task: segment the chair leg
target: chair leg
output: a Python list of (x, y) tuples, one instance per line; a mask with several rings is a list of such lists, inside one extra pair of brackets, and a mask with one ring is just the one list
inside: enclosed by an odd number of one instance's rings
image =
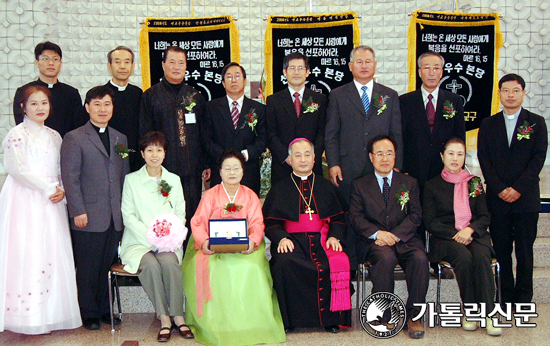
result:
[(362, 296), (362, 265), (360, 262), (358, 265), (356, 276), (356, 301), (357, 319), (360, 323), (360, 306), (362, 302), (360, 296)]
[[(494, 271), (496, 280), (497, 298), (496, 296), (497, 302), (497, 303), (501, 304), (502, 302), (501, 289), (501, 281), (500, 270), (500, 266), (499, 262), (496, 262), (495, 264)], [(502, 317), (499, 313), (499, 322), (503, 321), (502, 320)]]
[(111, 272), (109, 269), (108, 276), (108, 280), (109, 300), (110, 313), (111, 323), (111, 331), (113, 332), (115, 331), (114, 324), (114, 317), (113, 306), (112, 287), (112, 281)]
[(436, 312), (437, 310), (436, 319), (436, 324), (439, 324), (439, 315), (441, 311), (440, 300), (441, 302), (441, 281), (442, 269), (441, 264), (438, 263), (438, 269), (437, 284), (436, 303)]
[(118, 309), (119, 313), (119, 317), (122, 323), (123, 314), (121, 306), (120, 292), (119, 289), (118, 279), (118, 275), (115, 275), (115, 280), (114, 278), (115, 286), (115, 290), (117, 302)]

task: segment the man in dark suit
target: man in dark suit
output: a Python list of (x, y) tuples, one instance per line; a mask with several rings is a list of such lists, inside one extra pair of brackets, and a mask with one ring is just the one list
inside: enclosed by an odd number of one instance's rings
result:
[[(332, 91), (329, 96), (329, 103), (327, 111), (327, 122), (325, 136), (326, 157), (328, 162), (330, 177), (333, 184), (338, 186), (345, 200), (349, 203), (351, 182), (356, 178), (372, 172), (374, 167), (368, 158), (367, 143), (378, 134), (390, 135), (397, 143), (397, 156), (396, 167), (402, 169), (402, 146), (401, 117), (398, 96), (395, 91), (378, 83), (373, 80), (377, 65), (373, 49), (367, 46), (358, 46), (353, 49), (350, 55), (349, 67), (355, 80)], [(357, 263), (355, 247), (356, 241), (355, 232), (348, 232), (347, 246), (346, 251), (350, 259), (351, 266), (355, 267)]]
[(423, 84), (419, 89), (400, 96), (399, 100), (402, 119), (403, 142), (407, 144), (403, 147), (403, 172), (408, 174), (417, 179), (420, 189), (421, 197), (426, 181), (442, 173), (443, 165), (440, 155), (440, 150), (445, 141), (450, 138), (455, 137), (465, 140), (465, 127), (463, 102), (460, 96), (440, 88), (439, 83), (443, 75), (444, 59), (440, 54), (432, 52), (425, 52), (418, 59), (418, 72)]
[(232, 61), (222, 69), (222, 83), (226, 90), (227, 96), (209, 101), (206, 106), (206, 114), (204, 118), (203, 139), (212, 167), (212, 185), (220, 183), (221, 179), (217, 165), (218, 160), (224, 150), (229, 148), (241, 151), (246, 159), (243, 178), (241, 183), (249, 187), (259, 195), (260, 191), (260, 163), (259, 158), (266, 148), (267, 132), (265, 121), (265, 106), (244, 96), (244, 89), (246, 85), (246, 73), (243, 67)]
[(138, 87), (129, 83), (129, 79), (133, 72), (135, 67), (133, 51), (129, 48), (124, 46), (119, 46), (107, 53), (107, 66), (113, 77), (106, 85), (112, 90), (115, 96), (113, 116), (108, 125), (126, 135), (129, 147), (135, 151), (129, 152), (129, 157), (131, 172), (136, 171), (143, 165), (143, 161), (139, 153), (138, 147), (139, 135), (139, 111), (141, 95), (143, 94), (142, 90)]
[(290, 175), (292, 171), (288, 157), (288, 145), (296, 138), (306, 138), (314, 144), (315, 150), (315, 162), (313, 170), (318, 175), (323, 175), (322, 166), (322, 158), (324, 149), (325, 124), (327, 101), (327, 96), (306, 88), (306, 80), (310, 73), (309, 57), (297, 52), (285, 56), (283, 63), (283, 73), (288, 83), (288, 88), (269, 96), (266, 101), (267, 108), (268, 146), (272, 154), (272, 164), (271, 168), (272, 184)]
[[(121, 211), (121, 200), (124, 177), (129, 171), (129, 159), (121, 153), (127, 148), (127, 136), (107, 126), (113, 111), (113, 93), (107, 86), (99, 86), (91, 89), (86, 95), (85, 107), (91, 117), (88, 123), (66, 134), (61, 147), (61, 173), (66, 195), (70, 219), (71, 232), (75, 262), (79, 305), (84, 327), (90, 330), (99, 330), (99, 319), (110, 325), (109, 300), (107, 274), (117, 255), (117, 249), (123, 227)], [(115, 322), (120, 323), (118, 317)]]
[(409, 337), (421, 339), (424, 335), (424, 329), (419, 319), (414, 323), (411, 319), (419, 314), (420, 310), (414, 303), (424, 303), (429, 281), (428, 260), (423, 248), (423, 244), (416, 231), (421, 221), (422, 213), (418, 185), (415, 179), (394, 170), (397, 148), (393, 139), (385, 135), (377, 135), (368, 142), (369, 157), (374, 167), (374, 173), (368, 174), (353, 181), (351, 192), (349, 217), (350, 223), (359, 236), (357, 247), (357, 256), (360, 261), (369, 260), (373, 267), (369, 270), (373, 285), (372, 293), (394, 291), (394, 267), (399, 264), (404, 268), (409, 295), (406, 306)]
[[(164, 51), (162, 65), (164, 76), (161, 81), (154, 85), (143, 93), (140, 106), (139, 127), (141, 136), (150, 131), (160, 131), (164, 133), (168, 142), (168, 147), (164, 164), (167, 170), (179, 176), (183, 186), (186, 205), (186, 215), (194, 215), (200, 201), (202, 188), (202, 178), (207, 182), (210, 178), (211, 170), (208, 166), (201, 139), (201, 129), (206, 107), (206, 102), (201, 94), (195, 89), (185, 83), (187, 60), (186, 52), (180, 46), (170, 46)], [(191, 217), (187, 217), (186, 226), (189, 230)]]
[[(533, 294), (533, 246), (537, 233), (538, 214), (541, 210), (540, 201), (539, 175), (543, 167), (546, 157), (548, 142), (547, 126), (543, 117), (530, 112), (521, 106), (526, 93), (524, 80), (521, 76), (514, 74), (507, 74), (499, 80), (500, 95), (503, 111), (483, 120), (478, 133), (478, 157), (487, 186), (487, 204), (491, 214), (490, 232), (496, 254), (501, 267), (502, 302), (520, 303), (531, 302)], [(514, 244), (517, 262), (515, 285), (513, 275), (511, 254)]]

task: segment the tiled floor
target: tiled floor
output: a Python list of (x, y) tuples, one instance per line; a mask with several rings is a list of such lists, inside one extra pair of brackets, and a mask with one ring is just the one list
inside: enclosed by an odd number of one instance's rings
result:
[[(514, 327), (504, 330), (503, 335), (499, 337), (492, 337), (487, 335), (483, 328), (473, 332), (467, 332), (457, 328), (436, 328), (428, 329), (424, 338), (420, 340), (414, 340), (409, 338), (405, 331), (391, 339), (380, 340), (372, 337), (362, 330), (360, 326), (343, 331), (338, 334), (330, 334), (321, 329), (298, 330), (292, 334), (288, 334), (286, 345), (306, 345), (323, 346), (350, 345), (354, 346), (371, 345), (443, 345), (447, 346), (464, 345), (525, 345), (534, 346), (550, 344), (550, 304), (537, 306), (538, 318), (530, 320), (537, 324), (537, 328), (520, 328)], [(39, 345), (43, 346), (80, 345), (84, 346), (99, 345), (119, 346), (126, 340), (137, 340), (141, 346), (160, 345), (156, 340), (159, 324), (153, 314), (126, 314), (124, 318), (124, 324), (118, 327), (116, 332), (111, 333), (110, 326), (105, 325), (98, 331), (89, 331), (81, 327), (75, 330), (54, 332), (50, 335), (28, 336), (7, 332), (0, 333), (0, 345)], [(184, 340), (173, 332), (172, 337), (168, 344), (179, 345), (201, 345), (193, 340)]]

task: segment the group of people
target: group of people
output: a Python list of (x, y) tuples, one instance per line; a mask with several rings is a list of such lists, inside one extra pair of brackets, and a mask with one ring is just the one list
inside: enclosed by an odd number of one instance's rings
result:
[[(90, 330), (99, 329), (101, 321), (110, 324), (107, 275), (121, 241), (120, 258), (127, 272), (137, 273), (161, 323), (157, 341), (169, 341), (172, 330), (205, 344), (239, 345), (283, 342), (296, 327), (323, 327), (332, 334), (351, 324), (351, 273), (359, 262), (369, 261), (373, 292), (394, 292), (393, 268), (399, 263), (405, 272), (409, 296), (406, 307), (408, 335), (419, 339), (425, 334), (421, 322), (412, 320), (420, 311), (413, 304), (426, 302), (430, 262), (449, 261), (455, 270), (463, 303), (486, 302), (488, 312), (494, 305), (494, 283), (489, 265), (494, 255), (501, 264), (503, 302), (530, 302), (533, 292), (533, 248), (540, 205), (538, 178), (546, 157), (547, 137), (545, 119), (520, 107), (526, 93), (523, 78), (511, 73), (498, 81), (503, 111), (483, 121), (479, 131), (478, 156), (486, 183), (464, 169), (466, 153), (463, 103), (461, 97), (438, 87), (443, 74), (444, 57), (429, 51), (418, 58), (418, 71), (423, 86), (402, 96), (373, 80), (377, 64), (373, 48), (361, 45), (351, 51), (349, 65), (354, 81), (332, 91), (328, 97), (305, 87), (311, 70), (307, 56), (291, 52), (283, 61), (283, 72), (289, 87), (266, 98), (266, 106), (244, 96), (247, 72), (237, 63), (226, 64), (221, 73), (226, 96), (206, 102), (199, 92), (185, 83), (187, 53), (178, 46), (167, 47), (163, 55), (164, 78), (145, 92), (128, 82), (134, 68), (134, 52), (121, 45), (107, 54), (112, 80), (87, 92), (83, 108), (77, 90), (57, 80), (62, 62), (61, 48), (52, 42), (43, 42), (34, 51), (40, 79), (17, 89), (13, 111), (17, 124), (3, 140), (4, 166), (8, 174), (0, 195), (0, 328), (30, 335), (83, 326)], [(210, 245), (209, 222), (214, 219), (247, 219), (249, 245), (240, 253), (215, 253)], [(166, 214), (174, 215), (191, 234), (185, 243), (163, 251), (148, 239), (152, 225)], [(262, 207), (260, 200), (260, 156), (268, 147), (272, 154), (272, 187)], [(517, 279), (513, 277), (511, 255), (514, 242), (517, 260)], [(489, 318), (486, 329), (491, 336), (502, 334)], [(322, 155), (326, 153), (330, 180), (323, 178)], [(271, 242), (271, 261), (265, 258), (264, 234)], [(430, 232), (430, 253), (424, 252), (424, 231)], [(477, 324), (464, 318), (462, 326), (467, 330), (477, 330)], [(211, 187), (202, 194), (203, 181), (211, 180)]]

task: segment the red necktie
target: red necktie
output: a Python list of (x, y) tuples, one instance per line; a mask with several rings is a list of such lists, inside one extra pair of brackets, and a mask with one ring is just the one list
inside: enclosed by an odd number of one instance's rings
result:
[(295, 97), (294, 103), (297, 116), (299, 118), (301, 111), (300, 93), (296, 92), (292, 95)]
[(435, 109), (432, 101), (433, 97), (432, 94), (429, 94), (428, 97), (428, 101), (426, 107), (426, 111), (428, 122), (430, 128), (430, 132), (433, 132), (433, 128), (435, 119)]
[(237, 107), (238, 103), (237, 101), (233, 101), (232, 103), (233, 107), (231, 111), (232, 121), (233, 119), (234, 128), (237, 129), (238, 122), (239, 116), (239, 112)]

